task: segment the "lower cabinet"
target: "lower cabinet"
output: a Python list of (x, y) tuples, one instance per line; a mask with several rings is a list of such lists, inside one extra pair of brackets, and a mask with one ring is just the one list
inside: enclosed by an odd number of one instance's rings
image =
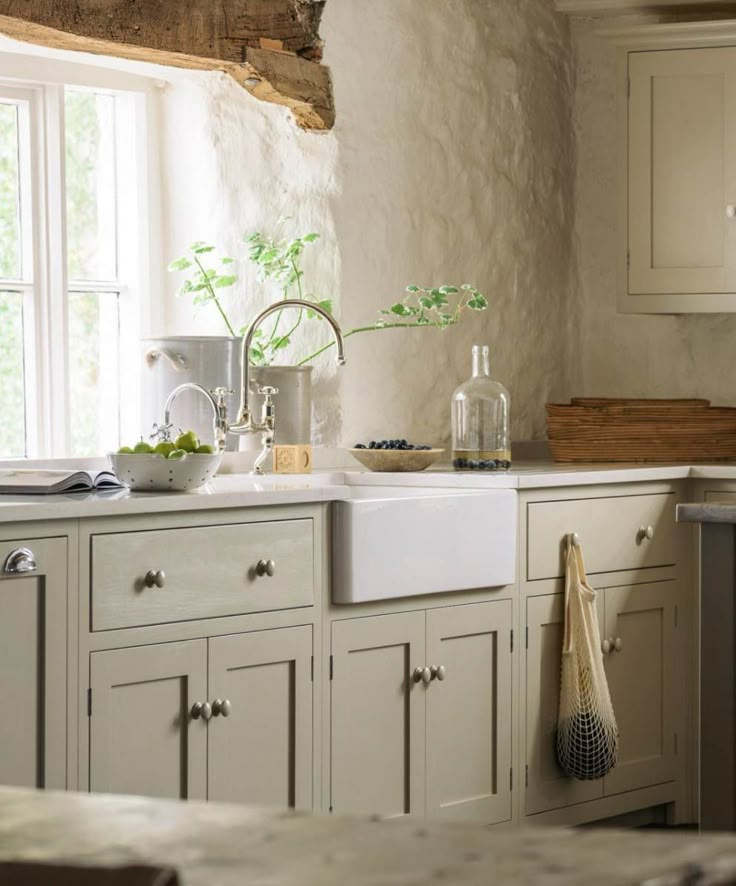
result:
[(560, 685), (561, 654), (564, 617), (562, 593), (527, 598), (526, 703), (526, 815), (533, 814), (675, 780), (676, 774), (676, 740), (677, 720), (674, 697), (678, 661), (676, 643), (678, 584), (674, 580), (603, 588), (598, 591), (598, 609), (601, 640), (609, 639), (611, 651), (604, 655), (605, 669), (619, 730), (619, 753), (617, 767), (602, 780), (585, 782), (566, 777), (556, 763), (556, 733)]
[(67, 728), (67, 607), (68, 579), (66, 538), (0, 542), (0, 630), (0, 693), (5, 714), (0, 720), (0, 784), (20, 787), (65, 789), (67, 785), (66, 770)]
[(331, 700), (331, 810), (336, 813), (373, 813), (389, 816), (412, 815), (472, 820), (493, 823), (511, 818), (511, 753), (512, 731), (511, 704), (511, 600), (493, 602), (336, 621), (332, 623)]
[(312, 627), (305, 626), (91, 653), (90, 660), (90, 791), (172, 798), (186, 798), (305, 808), (312, 808)]

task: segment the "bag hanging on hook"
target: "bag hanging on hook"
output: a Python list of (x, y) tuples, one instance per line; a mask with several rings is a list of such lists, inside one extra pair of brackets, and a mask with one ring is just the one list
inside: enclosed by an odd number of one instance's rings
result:
[(579, 540), (574, 533), (567, 537), (564, 615), (564, 636), (562, 654), (561, 685), (557, 735), (557, 755), (560, 766), (567, 775), (582, 780), (594, 780), (604, 777), (616, 766), (619, 740), (617, 726), (604, 669), (596, 606), (596, 592), (587, 582)]

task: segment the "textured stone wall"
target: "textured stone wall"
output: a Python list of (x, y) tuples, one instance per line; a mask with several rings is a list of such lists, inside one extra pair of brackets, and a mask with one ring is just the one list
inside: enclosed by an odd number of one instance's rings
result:
[[(327, 5), (322, 24), (326, 61), (332, 69), (338, 117), (334, 133), (319, 135), (300, 133), (285, 112), (259, 104), (226, 80), (210, 75), (172, 85), (164, 102), (166, 108), (164, 188), (168, 207), (165, 242), (169, 255), (194, 238), (214, 238), (233, 249), (240, 231), (271, 226), (282, 213), (296, 215), (301, 229), (317, 229), (325, 238), (310, 266), (315, 291), (335, 297), (338, 316), (346, 327), (368, 323), (410, 283), (473, 282), (489, 296), (490, 310), (449, 331), (418, 330), (369, 333), (349, 340), (347, 366), (338, 372), (328, 357), (319, 362), (316, 382), (317, 443), (348, 445), (366, 437), (399, 435), (434, 443), (448, 442), (451, 391), (469, 374), (472, 343), (490, 344), (494, 372), (511, 390), (514, 437), (544, 437), (544, 402), (568, 394), (576, 371), (576, 355), (565, 348), (571, 333), (573, 195), (575, 155), (572, 120), (573, 77), (568, 18), (553, 13), (549, 0), (339, 0)], [(187, 304), (167, 298), (168, 332), (222, 332), (215, 313), (200, 314), (194, 322)], [(245, 319), (269, 299), (249, 274), (237, 297)], [(326, 337), (324, 329), (312, 326), (299, 349)]]
[(736, 404), (732, 374), (736, 336), (736, 315), (623, 315), (616, 312), (616, 219), (617, 193), (615, 48), (595, 35), (593, 21), (582, 19), (573, 25), (577, 73), (575, 125), (578, 148), (578, 167), (576, 191), (576, 234), (579, 281), (579, 333), (571, 344), (582, 356), (581, 374), (574, 390), (582, 395), (677, 397), (703, 396), (719, 405)]

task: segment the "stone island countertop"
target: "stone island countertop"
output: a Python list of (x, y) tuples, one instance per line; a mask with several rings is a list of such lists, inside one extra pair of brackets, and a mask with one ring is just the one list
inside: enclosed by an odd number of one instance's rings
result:
[(178, 868), (183, 886), (363, 886), (413, 886), (442, 882), (458, 886), (519, 886), (530, 884), (545, 886), (630, 886), (694, 886), (733, 882), (736, 875), (736, 835), (700, 836), (693, 832), (654, 833), (535, 828), (517, 830), (445, 823), (424, 823), (406, 820), (380, 821), (211, 804), (1, 788), (0, 793), (0, 861), (26, 861), (109, 866), (146, 863)]

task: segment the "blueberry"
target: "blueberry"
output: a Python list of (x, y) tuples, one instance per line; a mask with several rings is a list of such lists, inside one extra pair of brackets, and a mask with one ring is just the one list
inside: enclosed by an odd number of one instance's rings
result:
[(365, 449), (367, 448), (365, 444), (360, 443), (356, 443), (354, 447), (356, 449)]
[(511, 462), (507, 460), (502, 460), (498, 462), (499, 467), (504, 468), (502, 469), (507, 469), (511, 467)]
[(479, 466), (479, 462), (476, 460), (472, 460), (472, 459), (467, 461), (467, 467), (471, 469), (477, 469)]

